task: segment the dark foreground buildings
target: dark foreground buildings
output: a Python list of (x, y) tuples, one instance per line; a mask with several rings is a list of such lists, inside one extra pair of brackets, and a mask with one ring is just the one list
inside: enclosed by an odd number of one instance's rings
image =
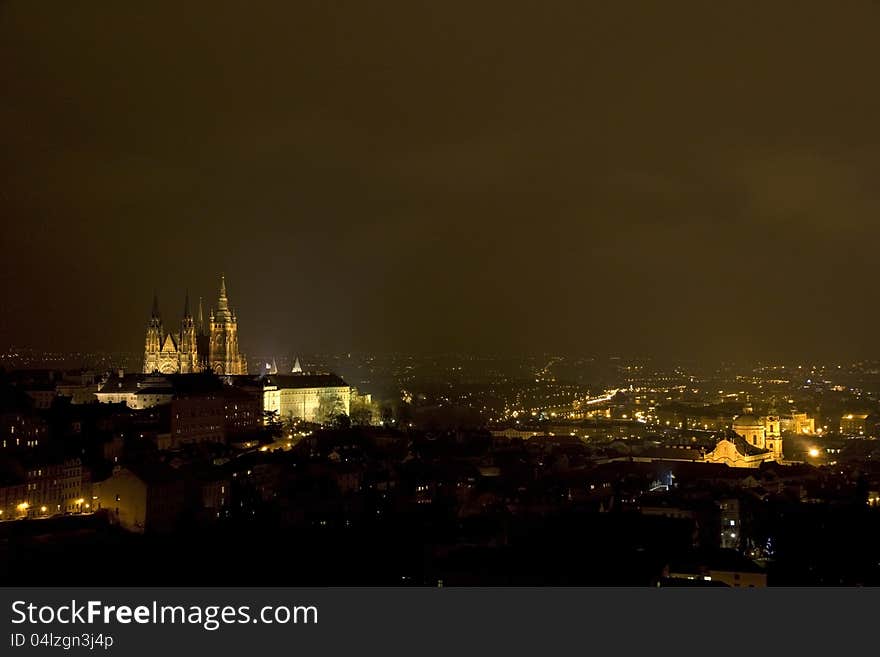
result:
[[(437, 405), (400, 406), (387, 413), (338, 403), (335, 394), (353, 393), (338, 376), (302, 374), (219, 377), (209, 372), (187, 374), (4, 373), (0, 393), (0, 584), (133, 584), (448, 585), (602, 585), (667, 586), (880, 585), (876, 555), (880, 549), (880, 453), (869, 435), (823, 438), (827, 459), (765, 459), (738, 467), (704, 458), (722, 440), (760, 441), (758, 421), (734, 421), (736, 429), (754, 426), (755, 436), (686, 428), (667, 431), (621, 418), (632, 414), (625, 399), (615, 396), (604, 419), (566, 421), (551, 418), (530, 428), (498, 429), (436, 413)], [(814, 446), (818, 437), (800, 429), (770, 427), (770, 436), (784, 440), (785, 454), (805, 453), (798, 440)], [(95, 401), (83, 403), (90, 388)]]

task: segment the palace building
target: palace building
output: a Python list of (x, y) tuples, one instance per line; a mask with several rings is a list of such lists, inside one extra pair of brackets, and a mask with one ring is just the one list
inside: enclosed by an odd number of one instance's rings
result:
[(179, 332), (165, 333), (156, 295), (154, 295), (153, 308), (146, 332), (143, 372), (147, 374), (158, 373), (165, 374), (210, 371), (220, 375), (247, 375), (247, 364), (244, 355), (239, 352), (237, 316), (228, 303), (225, 280), (222, 276), (216, 313), (212, 308), (206, 325), (200, 298), (197, 321), (191, 315), (188, 292), (186, 296)]

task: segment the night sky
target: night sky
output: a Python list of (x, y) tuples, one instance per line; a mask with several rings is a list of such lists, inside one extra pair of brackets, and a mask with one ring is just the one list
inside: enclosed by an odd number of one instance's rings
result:
[(876, 256), (880, 225), (880, 86), (880, 4), (868, 0), (740, 2), (552, 2), (468, 1), (98, 2), (0, 2), (0, 214), (3, 220), (0, 349), (12, 344), (51, 349), (140, 349), (155, 287), (167, 325), (177, 326), (185, 290), (214, 302), (221, 272), (239, 316), (242, 347), (247, 354), (364, 351), (636, 354), (672, 357), (833, 359), (880, 356)]

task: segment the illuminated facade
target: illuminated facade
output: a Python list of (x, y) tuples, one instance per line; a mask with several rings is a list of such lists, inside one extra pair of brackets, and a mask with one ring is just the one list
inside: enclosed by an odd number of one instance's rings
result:
[(124, 403), (131, 409), (145, 409), (169, 403), (173, 399), (174, 391), (169, 380), (165, 377), (155, 374), (147, 376), (135, 373), (126, 374), (121, 370), (108, 377), (106, 381), (101, 384), (99, 389), (93, 396), (101, 403)]
[(229, 306), (226, 292), (225, 279), (221, 276), (221, 286), (216, 315), (212, 310), (209, 321), (209, 343), (208, 366), (210, 370), (219, 375), (240, 375), (247, 374), (247, 367), (245, 357), (239, 353), (237, 318), (234, 312)]
[(765, 460), (779, 461), (783, 458), (782, 447), (782, 425), (780, 417), (776, 415), (758, 416), (752, 414), (752, 408), (747, 406), (744, 410), (744, 414), (737, 416), (733, 423), (733, 431), (751, 447), (766, 451), (770, 454)]
[(216, 314), (212, 309), (206, 328), (200, 299), (197, 321), (191, 316), (188, 293), (186, 297), (179, 333), (165, 333), (158, 307), (158, 301), (154, 296), (153, 309), (146, 333), (143, 372), (148, 374), (157, 372), (162, 374), (199, 372), (209, 370), (220, 375), (236, 375), (247, 374), (246, 358), (239, 351), (237, 318), (228, 301), (225, 280), (222, 276)]
[(289, 375), (273, 375), (261, 377), (257, 385), (256, 393), (262, 395), (264, 412), (273, 413), (280, 419), (296, 419), (320, 423), (326, 422), (341, 414), (349, 415), (351, 411), (352, 389), (344, 380), (334, 374), (293, 374)]
[(815, 420), (804, 413), (793, 412), (786, 416), (781, 417), (781, 425), (783, 432), (802, 435), (812, 435), (816, 433)]
[(869, 434), (868, 427), (868, 421), (869, 415), (864, 413), (849, 413), (842, 416), (840, 420), (840, 433), (847, 436), (864, 436)]
[(92, 489), (89, 475), (79, 459), (75, 458), (55, 463), (48, 462), (31, 464), (24, 469), (19, 480), (7, 485), (0, 485), (0, 520), (30, 517), (45, 517), (61, 513), (90, 512), (92, 504)]
[(766, 461), (777, 460), (769, 450), (751, 444), (738, 435), (736, 436), (726, 437), (718, 441), (714, 449), (706, 454), (703, 460), (708, 463), (723, 464), (730, 467), (745, 468), (756, 468)]

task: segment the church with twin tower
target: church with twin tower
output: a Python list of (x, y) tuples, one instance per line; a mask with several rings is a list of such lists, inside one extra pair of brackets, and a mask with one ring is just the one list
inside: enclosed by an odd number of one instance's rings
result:
[(147, 326), (143, 372), (168, 374), (177, 373), (192, 373), (210, 371), (220, 375), (247, 375), (247, 361), (239, 351), (237, 318), (234, 311), (230, 308), (226, 290), (225, 278), (221, 276), (220, 291), (216, 312), (212, 308), (206, 325), (200, 298), (197, 321), (191, 314), (188, 291), (185, 299), (184, 310), (179, 332), (165, 333), (158, 305), (158, 298), (154, 295), (152, 315)]

